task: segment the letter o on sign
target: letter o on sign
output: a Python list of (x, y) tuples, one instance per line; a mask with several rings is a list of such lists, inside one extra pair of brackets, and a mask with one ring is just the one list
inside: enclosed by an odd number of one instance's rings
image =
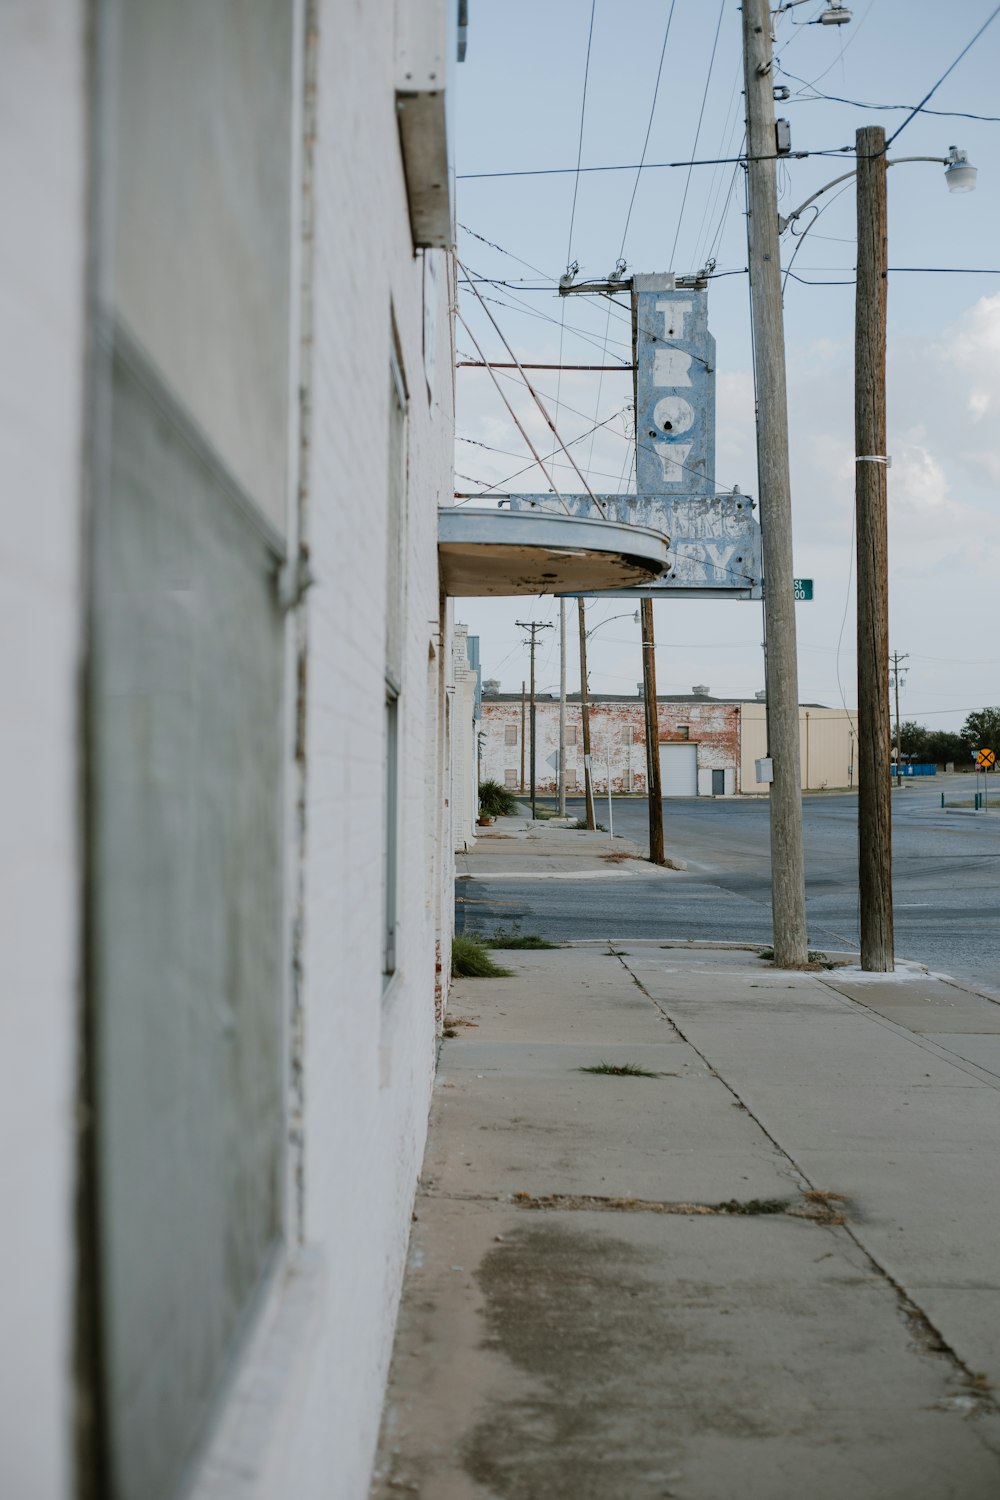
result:
[(687, 401), (681, 397), (672, 395), (660, 398), (654, 409), (653, 416), (655, 424), (665, 432), (680, 433), (686, 432), (693, 426), (696, 419), (695, 411)]

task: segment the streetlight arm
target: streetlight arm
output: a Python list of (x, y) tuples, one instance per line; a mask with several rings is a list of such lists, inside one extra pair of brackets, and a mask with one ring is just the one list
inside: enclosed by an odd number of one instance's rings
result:
[[(784, 232), (814, 201), (835, 186), (856, 176), (856, 170), (852, 170), (833, 179), (815, 192), (787, 216), (779, 216), (779, 234)], [(952, 158), (932, 156), (910, 156), (902, 158), (886, 159), (886, 167), (906, 162), (931, 162), (947, 166)]]

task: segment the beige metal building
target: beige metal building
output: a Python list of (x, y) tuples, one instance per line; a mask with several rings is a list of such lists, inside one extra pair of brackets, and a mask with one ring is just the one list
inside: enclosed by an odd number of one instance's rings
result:
[[(804, 705), (799, 711), (801, 780), (802, 791), (857, 787), (857, 711), (843, 708), (828, 708), (817, 705)], [(740, 782), (743, 792), (764, 791), (756, 782), (755, 761), (767, 754), (766, 703), (754, 701), (740, 704)]]

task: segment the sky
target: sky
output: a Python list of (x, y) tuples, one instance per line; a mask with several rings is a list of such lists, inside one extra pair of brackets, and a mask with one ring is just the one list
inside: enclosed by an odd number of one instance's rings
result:
[[(471, 275), (507, 284), (477, 284), (518, 359), (541, 363), (611, 363), (630, 359), (627, 299), (561, 298), (550, 288), (573, 260), (583, 277), (607, 277), (622, 257), (630, 271), (692, 273), (714, 259), (708, 322), (717, 342), (717, 488), (757, 493), (743, 170), (737, 164), (657, 169), (652, 163), (739, 156), (743, 142), (740, 10), (731, 0), (592, 0), (577, 0), (473, 0), (466, 61), (457, 69), (455, 149), (459, 257)], [(956, 143), (980, 170), (975, 193), (949, 195), (937, 163), (900, 164), (889, 172), (888, 376), (890, 650), (907, 655), (901, 715), (934, 728), (957, 729), (969, 711), (1000, 701), (995, 611), (1000, 545), (1000, 121), (958, 117), (1000, 115), (1000, 15), (889, 149), (889, 157), (942, 156)], [(855, 708), (853, 347), (855, 206), (852, 181), (823, 195), (799, 222), (807, 236), (784, 235), (785, 313), (795, 575), (814, 579), (814, 600), (796, 605), (800, 701)], [(785, 214), (851, 166), (856, 128), (874, 123), (896, 131), (992, 12), (997, 0), (852, 0), (853, 22), (836, 28), (815, 23), (827, 0), (808, 0), (776, 18), (776, 83), (791, 90), (775, 111), (790, 122), (793, 151), (831, 152), (779, 165), (779, 212)], [(764, 686), (761, 603), (667, 599), (655, 604), (658, 692), (682, 693), (701, 683), (718, 697), (751, 697)], [(629, 373), (539, 372), (536, 383), (566, 443), (603, 424), (572, 448), (592, 490), (627, 493), (633, 486)], [(457, 371), (456, 491), (549, 489), (485, 370)], [(457, 600), (455, 616), (480, 636), (483, 675), (516, 692), (529, 671), (521, 620), (559, 621), (557, 599)], [(635, 603), (620, 598), (588, 602), (591, 691), (635, 695), (642, 666)], [(552, 438), (515, 371), (498, 377), (533, 442), (548, 456)], [(459, 308), (489, 358), (509, 358), (470, 288), (462, 287)], [(559, 691), (559, 631), (541, 634), (538, 691)], [(479, 177), (577, 166), (645, 165), (645, 169)], [(567, 661), (570, 692), (580, 686), (573, 608)], [(583, 487), (561, 458), (554, 477), (568, 493)], [(475, 357), (468, 334), (457, 325), (458, 358)]]

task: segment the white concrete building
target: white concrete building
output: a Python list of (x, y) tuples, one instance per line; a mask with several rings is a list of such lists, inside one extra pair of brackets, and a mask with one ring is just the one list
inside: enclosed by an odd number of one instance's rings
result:
[(451, 492), (452, 394), (444, 95), (455, 60), (454, 7), (443, 0), (247, 0), (225, 7), (186, 0), (12, 0), (0, 16), (6, 227), (0, 261), (0, 472), (9, 504), (0, 564), (4, 620), (4, 922), (0, 1072), (5, 1200), (0, 1358), (0, 1492), (14, 1500), (363, 1500), (374, 1452), (448, 970), (451, 923), (451, 622), (438, 590), (437, 504)]

